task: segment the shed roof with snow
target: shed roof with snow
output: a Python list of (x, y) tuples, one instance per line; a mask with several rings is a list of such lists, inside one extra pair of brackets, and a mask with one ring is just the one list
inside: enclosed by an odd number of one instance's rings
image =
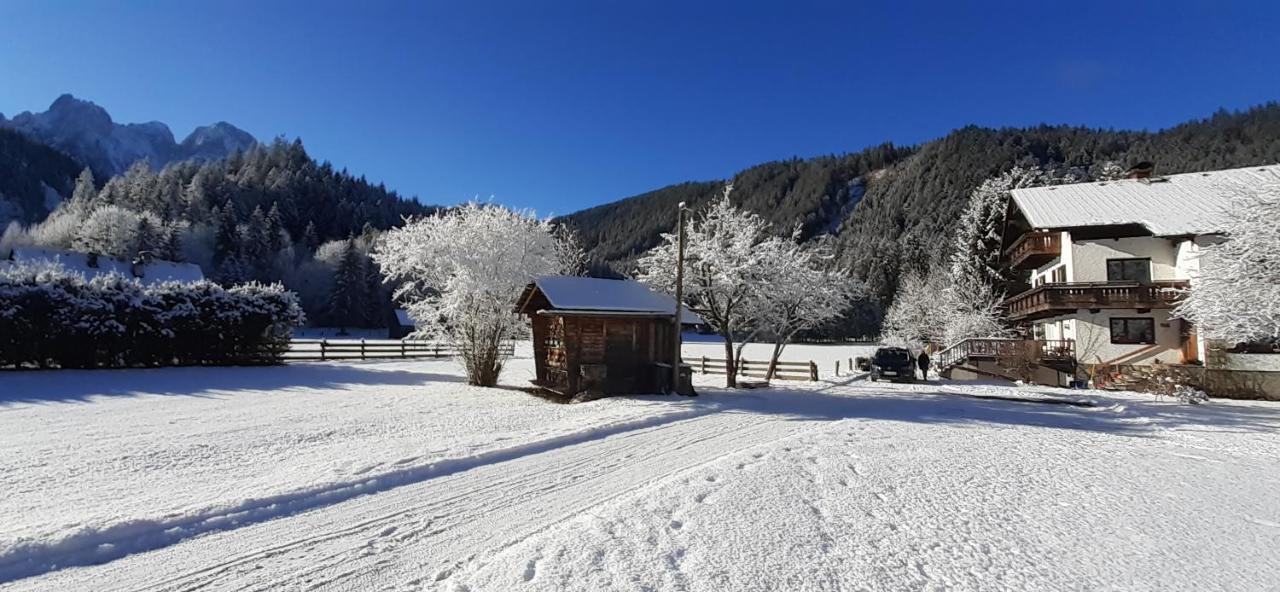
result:
[[(675, 300), (670, 296), (655, 292), (643, 284), (632, 280), (624, 280), (569, 276), (540, 276), (527, 286), (517, 302), (517, 312), (525, 314), (541, 313), (544, 309), (548, 314), (565, 315), (617, 316), (671, 316), (675, 309)], [(683, 324), (703, 324), (703, 320), (687, 308), (683, 308), (681, 320)], [(538, 291), (546, 299), (545, 303), (537, 302), (531, 297)], [(532, 307), (548, 305), (541, 310), (528, 310)]]
[(1130, 179), (1019, 189), (1012, 190), (1012, 202), (1025, 217), (1030, 227), (1042, 230), (1055, 230), (1095, 226), (1142, 226), (1154, 236), (1178, 236), (1224, 233), (1224, 214), (1233, 199), (1251, 192), (1262, 186), (1280, 184), (1280, 164), (1196, 173), (1189, 173), (1139, 179)]

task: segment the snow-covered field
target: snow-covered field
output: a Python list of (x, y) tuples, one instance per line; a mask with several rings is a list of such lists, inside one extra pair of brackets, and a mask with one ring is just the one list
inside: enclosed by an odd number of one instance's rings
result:
[[(302, 590), (561, 590), (809, 590), (988, 589), (1271, 590), (1280, 579), (1280, 404), (1218, 401), (1194, 407), (1137, 395), (949, 383), (893, 385), (843, 377), (737, 393), (716, 389), (717, 377), (698, 376), (702, 398), (633, 397), (559, 406), (514, 390), (468, 388), (451, 361), (297, 364), (285, 367), (0, 373), (0, 583), (2, 590)], [(835, 360), (863, 354), (839, 346), (802, 346), (785, 358)], [(973, 394), (1019, 398), (1056, 397), (1093, 402), (1093, 407), (972, 398)], [(503, 383), (519, 386), (532, 374), (528, 357), (512, 361)]]

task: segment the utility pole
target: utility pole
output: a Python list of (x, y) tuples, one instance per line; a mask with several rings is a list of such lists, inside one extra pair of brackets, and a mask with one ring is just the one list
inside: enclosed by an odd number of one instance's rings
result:
[(671, 391), (675, 393), (679, 393), (682, 338), (681, 330), (682, 326), (681, 320), (683, 289), (683, 269), (685, 246), (685, 202), (680, 202), (678, 206), (677, 227), (677, 250), (675, 296), (675, 310), (673, 319), (674, 347), (672, 362)]

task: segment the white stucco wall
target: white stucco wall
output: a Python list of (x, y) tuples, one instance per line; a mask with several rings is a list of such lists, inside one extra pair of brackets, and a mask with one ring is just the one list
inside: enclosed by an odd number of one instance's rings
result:
[(1107, 282), (1107, 259), (1144, 258), (1151, 258), (1151, 275), (1153, 280), (1168, 280), (1179, 279), (1177, 268), (1177, 254), (1173, 242), (1167, 239), (1148, 237), (1125, 237), (1127, 238), (1079, 240), (1070, 243), (1070, 256), (1072, 263), (1068, 281), (1079, 282)]
[[(1077, 356), (1081, 363), (1093, 364), (1099, 362), (1129, 364), (1148, 364), (1156, 362), (1175, 364), (1182, 362), (1179, 320), (1171, 319), (1167, 310), (1155, 310), (1141, 314), (1131, 310), (1104, 310), (1097, 313), (1081, 311), (1060, 318), (1067, 321), (1064, 325), (1065, 339), (1076, 339)], [(1117, 317), (1128, 318), (1154, 318), (1156, 344), (1152, 345), (1140, 344), (1111, 344), (1110, 320)]]

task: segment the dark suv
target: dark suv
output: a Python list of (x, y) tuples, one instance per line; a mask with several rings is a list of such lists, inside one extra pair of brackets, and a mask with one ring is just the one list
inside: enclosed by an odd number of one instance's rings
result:
[(882, 379), (893, 381), (915, 381), (915, 366), (913, 358), (908, 350), (895, 347), (878, 348), (871, 360), (870, 373), (870, 380), (875, 381)]

